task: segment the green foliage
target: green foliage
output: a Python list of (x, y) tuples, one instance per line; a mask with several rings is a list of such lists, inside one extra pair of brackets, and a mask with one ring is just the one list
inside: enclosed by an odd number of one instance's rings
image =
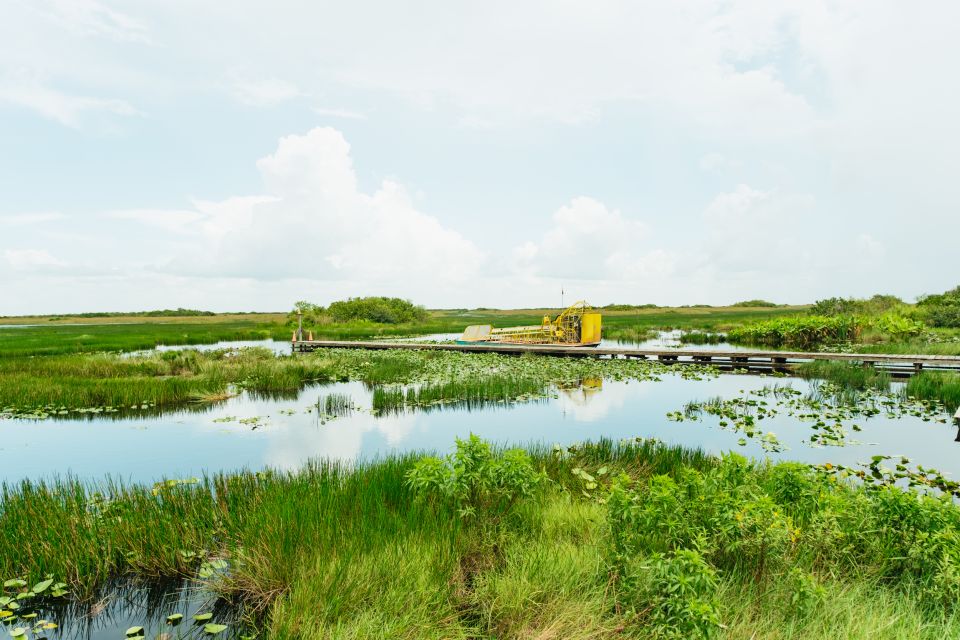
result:
[(621, 602), (628, 610), (640, 616), (652, 630), (655, 637), (680, 639), (707, 638), (715, 637), (722, 628), (718, 602), (716, 598), (717, 580), (716, 572), (696, 551), (683, 549), (666, 554), (656, 553), (642, 560), (629, 563), (622, 579)]
[(923, 372), (911, 377), (908, 381), (904, 391), (907, 396), (920, 400), (930, 400), (938, 402), (944, 405), (948, 411), (955, 411), (960, 405), (960, 374), (944, 372)]
[(918, 306), (922, 309), (926, 322), (932, 327), (950, 327), (955, 328), (960, 327), (960, 286), (940, 294), (928, 295), (921, 298), (918, 302)]
[(366, 321), (375, 323), (392, 324), (423, 322), (428, 316), (424, 308), (404, 299), (374, 296), (376, 297), (359, 297), (331, 303), (327, 311), (334, 322), (343, 323), (354, 321)]
[(327, 310), (323, 307), (306, 301), (299, 301), (295, 303), (293, 310), (287, 313), (286, 326), (290, 328), (297, 328), (302, 320), (302, 325), (305, 329), (320, 325)]
[(887, 312), (903, 305), (903, 300), (896, 296), (881, 294), (877, 294), (868, 299), (843, 298), (835, 297), (816, 301), (809, 311), (810, 315), (829, 316), (875, 315)]
[(731, 342), (803, 349), (812, 349), (831, 344), (856, 341), (862, 330), (862, 322), (853, 316), (836, 315), (832, 316), (818, 315), (810, 315), (773, 319), (746, 325), (729, 331), (728, 338)]
[(659, 308), (658, 305), (650, 303), (637, 305), (627, 304), (618, 304), (612, 303), (602, 307), (603, 310), (614, 311), (629, 311), (641, 309), (654, 309)]
[(860, 391), (871, 389), (886, 391), (890, 389), (891, 377), (889, 373), (868, 365), (839, 361), (816, 360), (804, 363), (799, 367), (798, 372), (803, 378), (826, 380), (836, 384), (845, 389)]
[(543, 480), (543, 476), (535, 470), (527, 453), (521, 449), (511, 449), (495, 455), (489, 444), (472, 433), (467, 440), (457, 438), (455, 452), (444, 459), (433, 457), (425, 457), (417, 461), (407, 476), (407, 483), (418, 494), (427, 498), (449, 502), (462, 518), (479, 518), (496, 521), (509, 513), (519, 499), (531, 495)]
[(788, 574), (789, 596), (787, 606), (790, 613), (797, 618), (803, 618), (821, 607), (826, 597), (826, 591), (820, 581), (810, 572), (795, 566)]
[(774, 307), (779, 306), (775, 303), (760, 299), (752, 299), (733, 303), (735, 304), (729, 305), (732, 307), (746, 307), (750, 308), (767, 307)]
[(401, 388), (392, 388), (376, 387), (373, 392), (372, 405), (374, 412), (380, 414), (398, 412), (404, 409), (417, 408), (421, 410), (439, 407), (475, 409), (544, 397), (549, 386), (543, 381), (507, 376), (490, 376), (477, 379), (468, 378)]

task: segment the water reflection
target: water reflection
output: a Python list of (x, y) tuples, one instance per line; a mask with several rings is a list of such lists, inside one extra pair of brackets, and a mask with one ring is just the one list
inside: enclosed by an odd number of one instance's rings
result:
[[(116, 640), (125, 636), (126, 630), (132, 627), (144, 627), (144, 637), (151, 638), (165, 637), (192, 638), (210, 637), (204, 633), (203, 625), (195, 622), (193, 616), (199, 613), (210, 613), (212, 622), (227, 625), (227, 630), (218, 636), (226, 640), (240, 635), (239, 611), (223, 600), (189, 580), (175, 579), (148, 581), (125, 579), (105, 585), (96, 597), (83, 601), (67, 599), (44, 608), (39, 616), (58, 624), (57, 630), (47, 635), (66, 640)], [(168, 616), (176, 614), (181, 617), (168, 622)]]
[[(573, 388), (558, 389), (552, 397), (539, 402), (499, 405), (472, 411), (444, 407), (428, 412), (410, 410), (380, 417), (371, 413), (371, 390), (359, 382), (308, 386), (293, 396), (281, 398), (244, 394), (218, 404), (155, 415), (88, 416), (83, 419), (0, 420), (0, 479), (8, 481), (68, 474), (84, 479), (101, 480), (108, 475), (121, 480), (151, 483), (163, 478), (190, 477), (222, 471), (271, 467), (296, 470), (311, 458), (323, 457), (350, 462), (406, 451), (449, 450), (455, 438), (475, 433), (496, 442), (562, 444), (606, 438), (657, 437), (669, 443), (702, 448), (712, 453), (734, 450), (756, 457), (853, 464), (875, 454), (903, 454), (921, 464), (960, 473), (953, 426), (908, 415), (896, 418), (880, 415), (856, 421), (864, 429), (855, 435), (860, 442), (843, 448), (810, 446), (811, 424), (785, 412), (762, 421), (761, 431), (774, 431), (787, 450), (769, 455), (753, 440), (740, 447), (739, 434), (719, 428), (719, 419), (709, 415), (699, 422), (670, 422), (666, 414), (682, 409), (688, 402), (716, 397), (732, 398), (775, 382), (789, 384), (805, 394), (811, 390), (807, 382), (752, 375), (725, 375), (707, 380), (686, 380), (670, 372), (657, 382), (587, 381)], [(357, 409), (345, 416), (331, 419), (316, 410), (317, 399), (332, 393), (349, 395)]]

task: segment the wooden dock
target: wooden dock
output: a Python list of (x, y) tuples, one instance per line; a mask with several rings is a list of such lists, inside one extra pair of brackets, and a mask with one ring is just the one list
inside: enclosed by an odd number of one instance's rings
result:
[(391, 349), (426, 350), (445, 350), (478, 353), (496, 353), (518, 355), (527, 353), (566, 357), (601, 357), (657, 360), (666, 364), (709, 364), (728, 370), (741, 369), (756, 371), (776, 371), (788, 373), (801, 363), (818, 360), (854, 362), (887, 370), (896, 377), (907, 377), (924, 370), (960, 370), (960, 356), (883, 354), (864, 354), (776, 351), (744, 351), (693, 349), (640, 349), (600, 347), (593, 348), (546, 345), (497, 344), (458, 344), (417, 342), (304, 340), (291, 342), (293, 352), (307, 352), (328, 348), (380, 350)]

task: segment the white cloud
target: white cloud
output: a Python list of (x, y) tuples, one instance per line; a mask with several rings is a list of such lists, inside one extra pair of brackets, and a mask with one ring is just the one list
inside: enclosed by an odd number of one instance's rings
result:
[(596, 280), (604, 279), (629, 280), (655, 275), (663, 275), (671, 272), (676, 260), (665, 250), (642, 251), (642, 247), (649, 245), (648, 230), (643, 223), (626, 217), (618, 210), (608, 208), (601, 202), (589, 197), (576, 197), (553, 214), (552, 225), (538, 242), (528, 241), (512, 249), (512, 259), (518, 272), (527, 276), (557, 279)]
[(179, 233), (187, 227), (201, 235), (167, 265), (157, 264), (157, 268), (202, 275), (277, 279), (303, 277), (364, 283), (364, 287), (373, 288), (426, 279), (435, 283), (464, 283), (478, 273), (484, 254), (458, 232), (445, 227), (439, 220), (418, 210), (402, 185), (386, 180), (371, 194), (363, 193), (358, 187), (348, 144), (340, 132), (331, 128), (316, 128), (305, 134), (282, 137), (275, 152), (256, 162), (269, 195), (232, 198), (221, 202), (195, 201), (195, 210), (182, 212), (142, 211), (120, 214)]

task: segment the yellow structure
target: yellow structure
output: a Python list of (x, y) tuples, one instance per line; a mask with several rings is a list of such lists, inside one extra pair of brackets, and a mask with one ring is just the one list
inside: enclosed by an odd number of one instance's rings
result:
[(458, 343), (464, 344), (479, 343), (542, 344), (551, 344), (571, 346), (598, 346), (602, 336), (602, 324), (601, 313), (594, 311), (585, 301), (579, 301), (562, 312), (554, 320), (545, 315), (541, 325), (501, 328), (495, 328), (491, 325), (473, 325), (466, 328)]

